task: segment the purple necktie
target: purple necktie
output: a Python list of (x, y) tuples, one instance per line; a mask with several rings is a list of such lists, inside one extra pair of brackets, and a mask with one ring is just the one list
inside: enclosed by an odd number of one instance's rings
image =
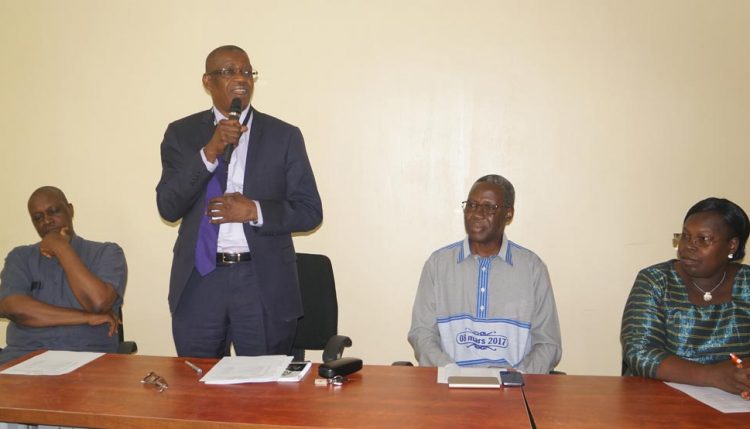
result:
[[(219, 225), (209, 223), (209, 216), (204, 214), (201, 219), (200, 222), (195, 254), (195, 267), (202, 276), (206, 276), (216, 268), (217, 241), (219, 230)], [(221, 157), (217, 157), (219, 163), (207, 185), (204, 203), (204, 207), (207, 207), (209, 201), (214, 198), (223, 195), (226, 178), (226, 166)]]

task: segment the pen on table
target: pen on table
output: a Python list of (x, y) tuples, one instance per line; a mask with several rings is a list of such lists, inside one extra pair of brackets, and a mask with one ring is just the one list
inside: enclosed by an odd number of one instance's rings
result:
[(194, 364), (186, 360), (184, 362), (198, 374), (202, 374), (203, 370)]

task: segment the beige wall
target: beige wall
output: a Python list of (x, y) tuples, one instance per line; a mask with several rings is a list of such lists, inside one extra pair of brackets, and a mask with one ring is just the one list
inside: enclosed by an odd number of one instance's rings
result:
[(90, 239), (116, 241), (125, 249), (130, 271), (125, 308), (127, 337), (137, 340), (142, 354), (174, 355), (166, 297), (169, 267), (176, 228), (162, 222), (156, 210), (154, 189), (160, 173), (159, 143), (168, 122), (209, 107), (210, 100), (199, 84), (205, 55), (218, 44), (235, 43), (245, 48), (261, 74), (253, 102), (258, 109), (298, 125), (303, 131), (324, 203), (325, 222), (315, 234), (295, 238), (298, 250), (328, 254), (334, 263), (340, 304), (340, 331), (352, 337), (355, 345), (346, 353), (376, 365), (414, 357), (406, 339), (413, 298), (423, 262), (433, 250), (463, 237), (460, 204), (473, 180), (486, 173), (503, 173), (517, 188), (516, 219), (508, 231), (511, 238), (538, 253), (549, 265), (562, 326), (564, 351), (560, 369), (576, 374), (619, 374), (619, 318), (637, 269), (673, 257), (670, 241), (689, 205), (709, 195), (725, 196), (750, 209), (747, 166), (750, 129), (750, 1), (378, 1), (242, 1), (233, 3), (197, 1), (33, 1), (0, 4), (0, 48), (2, 87), (0, 110), (2, 224), (0, 254), (37, 239), (24, 207), (29, 193), (40, 185), (57, 184), (76, 206), (76, 232)]

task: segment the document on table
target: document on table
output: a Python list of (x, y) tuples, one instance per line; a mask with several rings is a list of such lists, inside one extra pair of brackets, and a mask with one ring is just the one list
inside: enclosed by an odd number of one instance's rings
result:
[(229, 384), (262, 382), (275, 382), (280, 378), (293, 358), (292, 356), (274, 355), (268, 356), (238, 356), (224, 357), (205, 374), (200, 380), (206, 384)]
[(57, 351), (47, 351), (2, 371), (1, 370), (0, 374), (25, 375), (60, 375), (69, 373), (98, 358), (105, 353), (91, 352)]
[(669, 382), (664, 382), (669, 386), (685, 393), (697, 400), (723, 413), (737, 413), (750, 412), (750, 401), (743, 400), (739, 395), (729, 393), (719, 389), (711, 387), (705, 387)]
[(443, 367), (438, 367), (437, 382), (441, 384), (448, 384), (448, 377), (493, 377), (497, 378), (499, 376), (499, 372), (505, 368), (497, 367), (462, 367), (455, 364), (450, 364)]

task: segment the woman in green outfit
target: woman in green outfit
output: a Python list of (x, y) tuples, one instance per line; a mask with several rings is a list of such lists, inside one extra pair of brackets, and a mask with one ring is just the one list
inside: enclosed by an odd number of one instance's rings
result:
[[(625, 373), (700, 386), (711, 386), (749, 398), (750, 386), (750, 266), (739, 263), (743, 258), (750, 228), (747, 214), (737, 205), (727, 199), (709, 198), (694, 204), (685, 217), (677, 251), (678, 258), (643, 269), (639, 272), (626, 304), (622, 319), (621, 336)], [(740, 358), (734, 361), (730, 358), (730, 352)]]

